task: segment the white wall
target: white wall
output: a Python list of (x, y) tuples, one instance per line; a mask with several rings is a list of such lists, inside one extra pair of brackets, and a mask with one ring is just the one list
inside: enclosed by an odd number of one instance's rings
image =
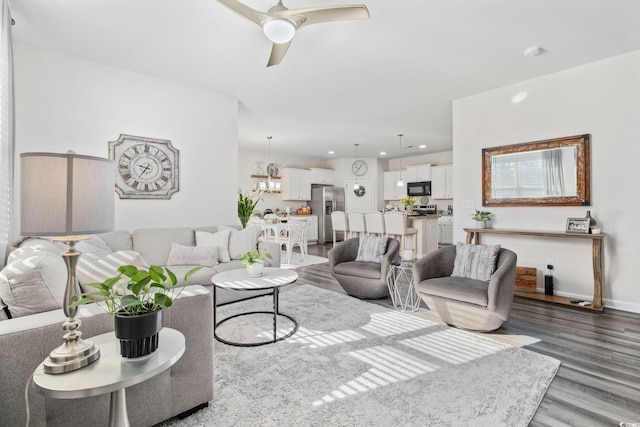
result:
[[(64, 152), (72, 148), (76, 153), (108, 157), (108, 141), (116, 140), (120, 134), (125, 134), (170, 140), (180, 153), (180, 191), (169, 200), (121, 200), (116, 197), (116, 229), (133, 229), (143, 227), (191, 226), (236, 223), (237, 173), (237, 100), (208, 91), (192, 88), (121, 69), (65, 55), (60, 53), (17, 44), (15, 48), (16, 110), (16, 153), (31, 151)], [(16, 174), (19, 178), (19, 161)]]
[[(564, 230), (567, 217), (584, 217), (588, 209), (607, 235), (605, 239), (605, 275), (603, 294), (607, 306), (640, 312), (640, 293), (637, 289), (638, 276), (637, 261), (640, 257), (640, 247), (637, 242), (640, 199), (634, 186), (640, 181), (638, 162), (640, 155), (640, 51), (631, 53), (455, 101), (453, 105), (453, 124), (455, 241), (465, 241), (463, 227), (472, 225), (468, 215), (481, 205), (481, 148), (491, 147), (587, 133), (591, 135), (591, 207), (496, 207), (486, 208), (495, 214), (494, 228)], [(593, 283), (590, 241), (569, 241), (557, 239), (482, 235), (484, 243), (500, 243), (518, 253), (518, 264), (544, 269), (547, 258), (555, 261), (555, 274), (557, 294), (590, 299), (593, 294)], [(515, 105), (511, 100), (514, 95), (524, 91), (529, 95), (521, 102)], [(540, 271), (538, 287), (542, 287)]]

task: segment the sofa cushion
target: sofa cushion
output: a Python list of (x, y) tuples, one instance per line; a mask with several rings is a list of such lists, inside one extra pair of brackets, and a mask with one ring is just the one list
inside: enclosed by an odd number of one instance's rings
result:
[(483, 245), (460, 243), (456, 243), (456, 256), (454, 262), (454, 267), (451, 276), (456, 277), (460, 277), (485, 281), (489, 281), (495, 269), (499, 249), (501, 245)]
[(388, 236), (379, 236), (368, 234), (360, 235), (359, 242), (358, 253), (356, 257), (356, 261), (372, 262), (379, 263), (381, 262), (386, 252), (388, 241)]
[(429, 295), (475, 304), (481, 306), (486, 307), (488, 303), (488, 282), (479, 280), (457, 277), (443, 277), (439, 278), (435, 278), (422, 281), (417, 286), (418, 293), (423, 293)]
[[(91, 283), (100, 283), (109, 278), (117, 276), (120, 274), (117, 270), (121, 265), (133, 265), (137, 267), (145, 267), (147, 264), (141, 255), (134, 251), (118, 251), (110, 253), (104, 251), (98, 248), (91, 251), (85, 250), (78, 260), (76, 271), (78, 281), (81, 286)], [(95, 289), (84, 289), (85, 293), (87, 291), (95, 291)]]
[(334, 273), (350, 276), (362, 277), (374, 279), (379, 279), (381, 275), (381, 264), (379, 263), (356, 261), (350, 261), (337, 264), (334, 268)]
[(218, 247), (218, 260), (222, 263), (229, 262), (231, 259), (229, 253), (229, 237), (231, 232), (230, 229), (226, 229), (217, 232), (195, 231), (196, 245), (198, 247)]
[(195, 240), (193, 228), (156, 228), (154, 229), (139, 229), (134, 231), (132, 235), (133, 243), (133, 250), (139, 253), (151, 265), (166, 266), (171, 248), (171, 243), (177, 243), (186, 246), (194, 246)]
[(36, 250), (32, 247), (16, 249), (12, 254), (11, 260), (0, 273), (0, 298), (7, 306), (13, 318), (58, 309), (62, 307), (67, 278), (67, 272), (65, 264), (61, 256), (44, 250)]
[(66, 244), (59, 242), (54, 242), (46, 238), (30, 237), (20, 239), (19, 247), (10, 253), (7, 259), (7, 263), (11, 263), (17, 257), (22, 257), (25, 252), (36, 252), (45, 251), (58, 256), (68, 249)]
[(211, 267), (218, 264), (218, 247), (194, 246), (184, 246), (176, 243), (172, 243), (170, 253), (167, 262), (167, 266), (185, 265), (188, 266), (206, 266)]
[(120, 230), (107, 233), (103, 233), (98, 235), (97, 236), (104, 241), (107, 246), (113, 251), (124, 250), (133, 250), (133, 244), (131, 232)]
[(229, 247), (229, 251), (231, 259), (236, 259), (242, 255), (253, 250), (257, 250), (257, 244), (262, 231), (261, 226), (250, 226), (242, 230), (238, 230), (225, 226), (220, 226), (221, 230), (226, 229), (230, 230)]

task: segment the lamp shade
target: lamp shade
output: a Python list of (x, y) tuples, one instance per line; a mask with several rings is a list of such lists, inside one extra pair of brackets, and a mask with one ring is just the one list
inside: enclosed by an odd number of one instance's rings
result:
[(115, 170), (114, 163), (109, 159), (75, 154), (41, 153), (21, 153), (21, 160), (21, 236), (67, 236), (100, 233), (112, 230), (114, 226), (114, 206)]

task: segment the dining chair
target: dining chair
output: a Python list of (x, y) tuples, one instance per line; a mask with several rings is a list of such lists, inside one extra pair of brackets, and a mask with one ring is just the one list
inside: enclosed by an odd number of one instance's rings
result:
[(358, 237), (362, 234), (366, 233), (364, 214), (361, 212), (348, 212), (348, 218), (349, 238)]
[(344, 232), (343, 240), (347, 240), (347, 234), (349, 230), (348, 225), (348, 218), (347, 214), (343, 211), (335, 211), (331, 213), (331, 217), (333, 234), (333, 248), (336, 244), (336, 232)]
[(284, 231), (278, 236), (280, 244), (285, 246), (285, 248), (287, 255), (287, 264), (291, 264), (291, 256), (294, 245), (298, 244), (304, 262), (306, 259), (306, 248), (305, 243), (306, 225), (306, 221), (289, 220), (281, 225), (280, 231)]
[(400, 253), (403, 254), (406, 247), (406, 240), (407, 236), (413, 236), (413, 253), (416, 254), (417, 244), (417, 240), (415, 237), (417, 234), (417, 229), (408, 226), (408, 220), (407, 215), (401, 212), (388, 212), (384, 214), (385, 231), (387, 235), (396, 237), (401, 243)]
[(369, 234), (374, 234), (382, 236), (386, 234), (384, 219), (382, 212), (373, 212), (369, 212), (364, 215), (365, 219), (366, 233)]

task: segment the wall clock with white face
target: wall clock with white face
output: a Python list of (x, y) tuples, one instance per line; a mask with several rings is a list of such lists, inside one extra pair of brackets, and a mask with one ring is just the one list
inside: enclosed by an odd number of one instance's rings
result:
[(175, 192), (179, 191), (178, 170), (178, 161), (179, 151), (172, 146), (170, 141), (121, 134), (117, 140), (109, 142), (109, 157), (116, 163), (116, 191), (121, 199), (170, 199)]
[(368, 170), (368, 166), (366, 162), (363, 160), (356, 160), (352, 165), (352, 171), (355, 176), (362, 176), (366, 174)]

